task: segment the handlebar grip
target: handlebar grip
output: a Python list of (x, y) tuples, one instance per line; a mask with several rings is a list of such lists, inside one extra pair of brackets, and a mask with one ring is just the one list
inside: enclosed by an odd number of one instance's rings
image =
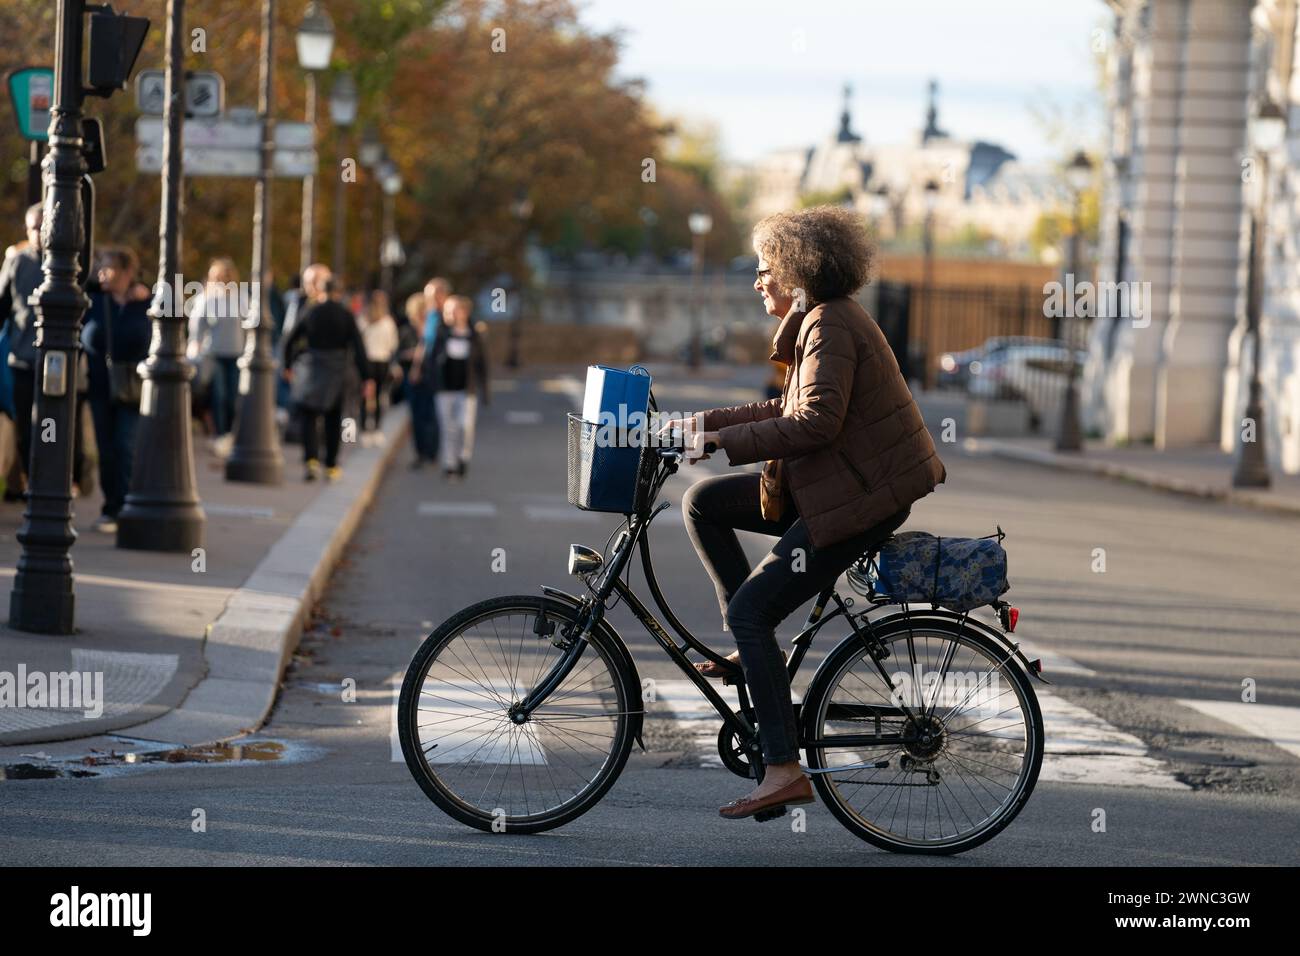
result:
[(704, 445), (704, 453), (710, 455), (717, 452), (718, 448), (717, 444), (713, 442), (706, 442)]

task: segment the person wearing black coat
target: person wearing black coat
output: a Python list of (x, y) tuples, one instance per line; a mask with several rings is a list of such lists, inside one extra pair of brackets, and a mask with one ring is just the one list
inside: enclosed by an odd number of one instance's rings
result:
[[(82, 330), (82, 344), (88, 361), (89, 397), (99, 458), (99, 474), (104, 500), (95, 529), (109, 534), (116, 531), (116, 519), (130, 487), (138, 422), (140, 393), (135, 367), (147, 357), (153, 328), (148, 312), (151, 295), (147, 286), (137, 281), (138, 259), (130, 248), (113, 248), (102, 251), (97, 276), (99, 289), (90, 293), (90, 304)], [(137, 386), (121, 391), (119, 384), (133, 379)], [(121, 367), (115, 379), (110, 366)]]
[(322, 264), (313, 264), (303, 272), (303, 289), (308, 305), (299, 315), (284, 344), (284, 374), (291, 384), (291, 398), (301, 417), (306, 481), (313, 481), (320, 475), (319, 428), (323, 422), (325, 445), (324, 452), (326, 475), (332, 481), (342, 476), (337, 463), (341, 441), (342, 411), (345, 397), (347, 364), (351, 360), (364, 384), (367, 399), (373, 395), (374, 385), (367, 380), (368, 369), (364, 344), (356, 319), (350, 310), (331, 297), (332, 281), (330, 270)]
[(444, 474), (451, 480), (463, 479), (473, 451), (477, 405), (480, 400), (485, 405), (489, 403), (487, 357), (483, 338), (470, 322), (472, 302), (464, 296), (449, 296), (445, 304), (446, 323), (434, 343), (430, 359), (438, 385), (436, 402), (441, 440), (441, 455)]

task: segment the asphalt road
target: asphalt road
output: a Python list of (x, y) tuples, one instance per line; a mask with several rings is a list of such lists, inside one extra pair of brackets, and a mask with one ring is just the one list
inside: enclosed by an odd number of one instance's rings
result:
[[(1295, 731), (1300, 710), (1300, 594), (1287, 556), (1293, 549), (1295, 522), (1092, 478), (966, 456), (945, 445), (949, 482), (914, 508), (908, 527), (948, 535), (984, 535), (1000, 524), (1008, 534), (1013, 601), (1023, 610), (1018, 634), (1043, 661), (1051, 686), (1037, 685), (1048, 725), (1048, 755), (1034, 796), (1010, 827), (980, 848), (953, 858), (892, 856), (854, 838), (820, 805), (809, 806), (804, 824), (721, 820), (716, 807), (748, 790), (746, 782), (717, 767), (712, 744), (719, 722), (699, 713), (700, 699), (622, 607), (612, 613), (641, 670), (661, 688), (646, 731), (647, 753), (635, 750), (621, 778), (598, 806), (565, 828), (534, 836), (480, 834), (444, 816), (416, 787), (394, 746), (394, 685), (430, 627), (469, 602), (505, 593), (536, 594), (540, 583), (572, 588), (564, 569), (570, 541), (601, 547), (616, 522), (564, 504), (564, 414), (574, 407), (571, 389), (560, 377), (506, 381), (480, 419), (478, 450), (467, 483), (451, 485), (430, 470), (393, 469), (300, 649), (272, 720), (257, 736), (278, 759), (214, 765), (174, 764), (92, 768), (93, 778), (0, 781), (0, 859), (25, 864), (321, 864), (976, 865), (1294, 865), (1300, 857), (1300, 744)], [(655, 524), (656, 569), (677, 611), (701, 636), (728, 650), (714, 597), (674, 510)], [(687, 410), (744, 400), (748, 383), (668, 377), (657, 385), (661, 405)], [(807, 675), (839, 635), (821, 636), (803, 670)], [(679, 475), (665, 496), (676, 505), (688, 479)], [(350, 679), (358, 690), (347, 703), (339, 689)], [(1243, 681), (1255, 689), (1255, 703), (1242, 703)]]

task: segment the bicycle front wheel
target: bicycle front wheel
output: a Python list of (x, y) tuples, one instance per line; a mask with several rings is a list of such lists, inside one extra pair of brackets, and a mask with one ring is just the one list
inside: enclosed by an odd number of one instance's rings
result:
[(834, 649), (819, 670), (803, 707), (807, 761), (820, 795), (837, 819), (859, 838), (892, 852), (951, 854), (977, 847), (1007, 826), (1025, 804), (1037, 780), (1046, 743), (1041, 712), (1029, 678), (998, 643), (959, 622), (902, 616), (877, 623), (876, 636), (888, 653), (877, 666), (858, 637), (849, 637)]
[(557, 645), (576, 632), (574, 608), (549, 598), (514, 596), (488, 600), (462, 610), (432, 632), (416, 653), (404, 679), (398, 706), (399, 737), (407, 766), (428, 797), (451, 817), (488, 832), (532, 833), (556, 828), (586, 812), (609, 789), (626, 762), (643, 705), (634, 672), (618, 639), (601, 628), (590, 634), (574, 667), (531, 714), (521, 715), (517, 705), (550, 674), (566, 651)]

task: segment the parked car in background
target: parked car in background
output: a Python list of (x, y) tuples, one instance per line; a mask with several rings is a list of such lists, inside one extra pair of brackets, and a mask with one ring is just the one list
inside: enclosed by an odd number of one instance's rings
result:
[(1048, 344), (1015, 344), (1002, 347), (968, 366), (967, 393), (973, 397), (1024, 402), (1028, 408), (1031, 429), (1039, 430), (1046, 415), (1060, 408), (1069, 380), (1073, 363), (1083, 364), (1086, 358), (1085, 350), (1067, 348), (1063, 344), (1048, 342)]
[(987, 339), (982, 345), (962, 351), (942, 353), (938, 361), (937, 388), (966, 390), (973, 367), (978, 374), (979, 365), (1000, 350), (1014, 346), (1050, 345), (1064, 347), (1060, 340), (1026, 336), (1000, 336)]

